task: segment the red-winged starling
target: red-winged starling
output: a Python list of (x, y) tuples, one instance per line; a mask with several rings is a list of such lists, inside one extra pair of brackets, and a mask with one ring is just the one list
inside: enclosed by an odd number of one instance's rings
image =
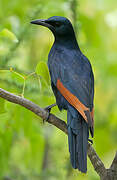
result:
[(51, 83), (52, 89), (56, 98), (56, 102), (60, 110), (64, 109), (67, 110), (67, 116), (68, 138), (70, 156), (72, 167), (79, 170), (84, 173), (88, 172), (87, 171), (87, 149), (88, 145), (89, 131), (90, 131), (92, 138), (94, 134), (94, 107), (93, 103), (94, 97), (94, 77), (91, 65), (89, 61), (86, 56), (84, 56), (80, 49), (78, 44), (76, 38), (73, 27), (71, 23), (67, 18), (58, 16), (54, 16), (47, 19), (35, 20), (30, 23), (34, 24), (41, 25), (49, 28), (52, 32), (54, 34), (55, 40), (51, 49), (49, 53), (48, 60), (48, 65), (51, 78)]

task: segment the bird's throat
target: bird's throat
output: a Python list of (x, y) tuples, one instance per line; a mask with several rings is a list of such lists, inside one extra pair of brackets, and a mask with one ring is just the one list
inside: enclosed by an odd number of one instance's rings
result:
[(65, 47), (69, 49), (79, 49), (79, 47), (77, 41), (75, 37), (55, 37), (55, 41), (54, 44), (56, 44), (62, 47)]

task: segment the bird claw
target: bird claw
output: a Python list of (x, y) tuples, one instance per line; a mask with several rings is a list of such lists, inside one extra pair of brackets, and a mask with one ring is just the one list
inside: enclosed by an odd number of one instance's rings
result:
[(88, 138), (88, 142), (92, 144), (91, 145), (93, 144), (93, 140), (89, 139)]
[(43, 119), (43, 123), (47, 121), (48, 121), (50, 114), (51, 110), (55, 105), (56, 107), (56, 103), (51, 105), (50, 105), (44, 108), (44, 110), (48, 112), (48, 117), (45, 119)]
[(51, 113), (49, 113), (47, 118), (43, 119), (43, 124), (48, 121), (50, 114)]

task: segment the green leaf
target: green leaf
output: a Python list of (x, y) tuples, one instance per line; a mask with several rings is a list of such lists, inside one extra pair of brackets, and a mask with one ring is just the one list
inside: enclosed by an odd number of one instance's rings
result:
[(9, 30), (5, 28), (0, 32), (0, 36), (3, 37), (7, 38), (12, 41), (16, 43), (18, 43), (18, 40), (14, 33)]
[(50, 77), (47, 65), (45, 64), (47, 63), (45, 63), (41, 61), (41, 62), (38, 63), (36, 67), (36, 71), (35, 69), (36, 74), (40, 75), (46, 82), (49, 86), (50, 84)]
[(2, 98), (0, 98), (0, 114), (4, 113), (5, 111), (5, 100)]

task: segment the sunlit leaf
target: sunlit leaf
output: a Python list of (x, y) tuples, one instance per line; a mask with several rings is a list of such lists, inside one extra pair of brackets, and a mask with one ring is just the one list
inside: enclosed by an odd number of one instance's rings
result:
[(36, 67), (36, 68), (35, 72), (39, 75), (46, 81), (49, 86), (50, 84), (50, 77), (47, 65), (45, 65), (47, 64), (43, 62), (39, 62)]

